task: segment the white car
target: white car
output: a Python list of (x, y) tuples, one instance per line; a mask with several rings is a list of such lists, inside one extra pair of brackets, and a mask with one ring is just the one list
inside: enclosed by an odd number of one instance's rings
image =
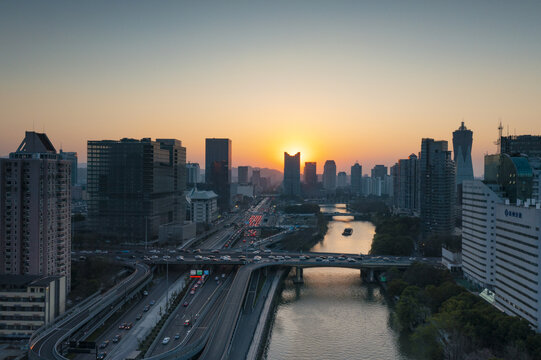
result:
[(169, 343), (170, 339), (170, 337), (166, 337), (162, 340), (162, 344), (165, 345), (167, 345)]

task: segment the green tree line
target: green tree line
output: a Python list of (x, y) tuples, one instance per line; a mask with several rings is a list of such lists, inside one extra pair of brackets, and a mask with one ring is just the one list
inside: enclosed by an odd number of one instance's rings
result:
[(388, 294), (393, 297), (398, 297), (395, 308), (394, 315), (400, 327), (410, 335), (415, 345), (414, 351), (421, 357), (428, 359), (494, 359), (498, 358), (511, 359), (541, 359), (541, 334), (536, 334), (526, 320), (503, 313), (482, 299), (456, 284), (448, 271), (434, 268), (428, 265), (417, 263), (404, 272), (392, 271), (389, 274)]

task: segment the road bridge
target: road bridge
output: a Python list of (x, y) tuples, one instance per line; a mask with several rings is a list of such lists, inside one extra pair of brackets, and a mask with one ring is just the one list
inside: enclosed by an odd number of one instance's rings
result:
[(196, 266), (223, 265), (242, 265), (236, 275), (224, 302), (228, 306), (224, 306), (219, 314), (200, 359), (228, 359), (230, 347), (249, 284), (252, 272), (260, 268), (272, 266), (296, 267), (297, 281), (302, 281), (302, 269), (313, 267), (336, 267), (358, 269), (369, 272), (372, 278), (374, 270), (382, 270), (394, 267), (405, 268), (416, 262), (421, 262), (434, 265), (441, 264), (441, 258), (402, 257), (353, 254), (321, 253), (308, 253), (264, 250), (246, 251), (231, 250), (223, 251), (201, 251), (194, 253), (188, 253), (167, 259), (159, 258), (146, 261), (154, 264), (173, 263)]

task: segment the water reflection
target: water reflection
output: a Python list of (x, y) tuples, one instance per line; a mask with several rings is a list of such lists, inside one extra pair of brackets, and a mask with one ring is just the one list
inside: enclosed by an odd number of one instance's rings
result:
[[(379, 287), (375, 285), (362, 284), (359, 270), (336, 268), (313, 268), (304, 270), (304, 285), (294, 285), (291, 279), (286, 280), (270, 333), (270, 337), (263, 359), (301, 359), (320, 360), (335, 359), (409, 359), (400, 350), (398, 335), (389, 325), (389, 311)], [(336, 216), (329, 223), (328, 231), (323, 241), (313, 247), (312, 251), (344, 253), (365, 253), (369, 251), (375, 228), (370, 222), (356, 221), (350, 216)], [(345, 205), (323, 207), (324, 212), (347, 212)], [(341, 236), (345, 227), (350, 227), (354, 230), (351, 236)]]

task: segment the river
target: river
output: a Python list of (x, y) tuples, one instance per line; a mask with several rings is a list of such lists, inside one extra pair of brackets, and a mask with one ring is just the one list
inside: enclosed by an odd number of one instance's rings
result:
[[(363, 284), (358, 270), (334, 268), (304, 269), (304, 285), (294, 285), (291, 278), (286, 279), (274, 317), (263, 359), (271, 360), (294, 359), (326, 360), (333, 359), (400, 359), (407, 360), (412, 359), (401, 350), (399, 335), (390, 325), (390, 311), (378, 285)], [(315, 245), (311, 250), (316, 251), (343, 253), (368, 253), (375, 230), (373, 223), (362, 221), (355, 221), (349, 216), (335, 216), (329, 224), (327, 233), (322, 242)], [(322, 206), (322, 211), (331, 212), (346, 212), (345, 205)], [(350, 227), (354, 230), (351, 236), (342, 236), (345, 227)]]

